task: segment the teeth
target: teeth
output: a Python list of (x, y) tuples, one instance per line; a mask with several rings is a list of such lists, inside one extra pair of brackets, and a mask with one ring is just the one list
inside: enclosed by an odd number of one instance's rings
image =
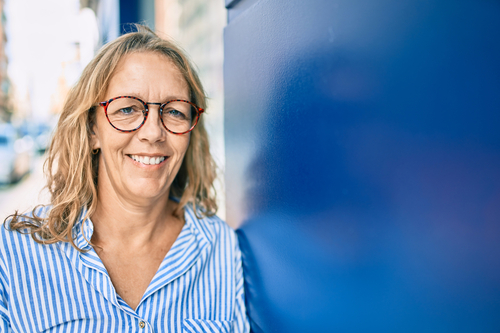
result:
[(156, 165), (164, 161), (165, 159), (165, 157), (154, 157), (144, 156), (134, 155), (130, 155), (131, 158), (136, 161), (146, 165)]

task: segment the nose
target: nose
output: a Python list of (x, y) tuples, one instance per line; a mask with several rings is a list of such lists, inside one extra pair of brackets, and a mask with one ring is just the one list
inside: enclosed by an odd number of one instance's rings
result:
[(148, 103), (148, 109), (144, 112), (148, 112), (148, 114), (144, 124), (138, 131), (138, 136), (141, 141), (148, 141), (153, 143), (157, 142), (164, 141), (166, 137), (166, 130), (163, 125), (160, 118), (159, 112), (159, 108), (162, 103)]

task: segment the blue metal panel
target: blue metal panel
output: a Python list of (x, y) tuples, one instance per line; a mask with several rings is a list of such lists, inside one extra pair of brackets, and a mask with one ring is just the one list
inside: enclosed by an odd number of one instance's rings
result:
[(120, 0), (120, 33), (126, 33), (134, 30), (130, 24), (132, 23), (137, 23), (140, 21), (139, 12), (139, 0)]
[(239, 15), (244, 12), (250, 7), (259, 1), (260, 0), (247, 0), (243, 1), (237, 0), (226, 0), (226, 7), (231, 10), (228, 10), (228, 21), (232, 21), (233, 20)]
[(422, 1), (418, 0), (260, 0), (232, 19), (225, 30), (225, 111), (227, 219), (244, 223), (238, 234), (243, 248), (249, 313), (254, 331), (275, 332), (500, 332), (500, 97), (500, 2), (489, 0)]
[(120, 32), (125, 33), (135, 31), (135, 28), (130, 24), (136, 23), (140, 23), (148, 26), (153, 30), (155, 26), (155, 14), (154, 12), (155, 0), (120, 0)]

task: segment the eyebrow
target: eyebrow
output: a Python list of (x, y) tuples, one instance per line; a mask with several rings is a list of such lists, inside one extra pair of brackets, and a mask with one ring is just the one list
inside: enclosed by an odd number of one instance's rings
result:
[(110, 98), (115, 98), (121, 96), (129, 96), (133, 97), (138, 98), (147, 103), (158, 103), (162, 104), (173, 100), (185, 100), (190, 101), (190, 98), (186, 98), (173, 95), (170, 95), (164, 98), (163, 98), (159, 101), (148, 101), (143, 97), (137, 94), (120, 94)]

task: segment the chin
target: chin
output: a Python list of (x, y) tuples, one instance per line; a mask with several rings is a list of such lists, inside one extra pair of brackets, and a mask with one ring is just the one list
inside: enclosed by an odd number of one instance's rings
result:
[(169, 191), (168, 192), (168, 187), (163, 184), (158, 183), (158, 181), (142, 180), (144, 181), (137, 181), (132, 184), (128, 184), (128, 189), (131, 194), (140, 198), (145, 199), (149, 198), (154, 199), (162, 196), (163, 195), (168, 195)]

